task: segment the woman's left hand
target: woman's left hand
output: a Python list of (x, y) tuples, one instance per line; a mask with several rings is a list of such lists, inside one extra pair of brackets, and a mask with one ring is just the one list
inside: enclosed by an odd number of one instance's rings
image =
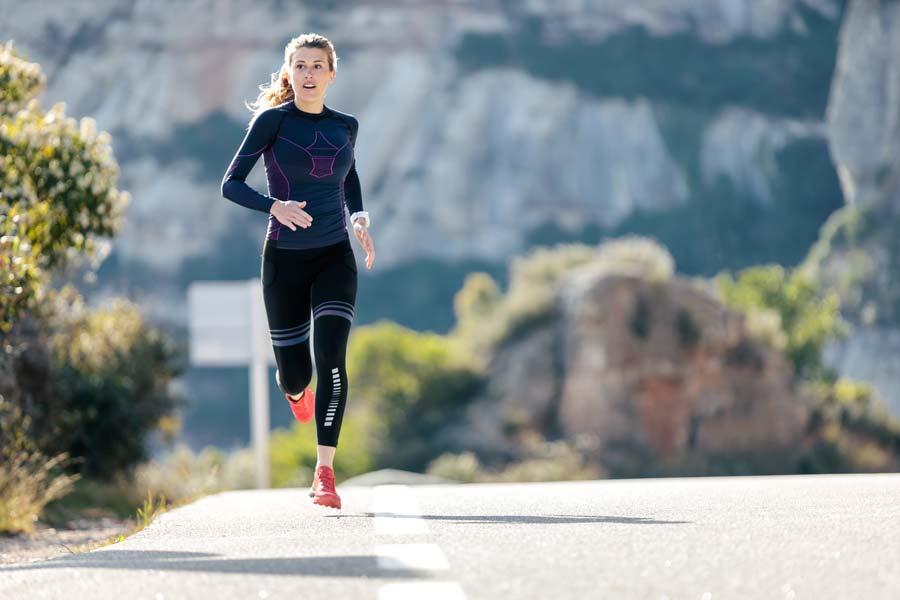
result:
[(356, 223), (354, 226), (354, 232), (360, 244), (366, 252), (366, 265), (367, 269), (370, 269), (375, 257), (374, 244), (370, 235), (366, 227), (360, 223)]

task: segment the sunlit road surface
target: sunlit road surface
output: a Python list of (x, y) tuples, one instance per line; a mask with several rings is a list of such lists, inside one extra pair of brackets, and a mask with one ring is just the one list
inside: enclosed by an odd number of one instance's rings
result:
[(149, 527), (124, 541), (92, 552), (0, 568), (0, 599), (60, 598), (235, 599), (297, 598), (374, 599), (622, 598), (675, 599), (900, 599), (900, 474), (642, 479), (559, 483), (340, 487), (344, 508), (340, 512), (311, 505), (306, 489), (228, 492), (209, 497), (159, 516)]

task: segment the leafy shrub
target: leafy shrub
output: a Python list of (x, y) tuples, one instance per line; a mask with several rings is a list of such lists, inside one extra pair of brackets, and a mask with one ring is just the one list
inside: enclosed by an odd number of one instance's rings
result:
[(15, 320), (40, 305), (49, 270), (64, 266), (74, 251), (94, 253), (97, 236), (111, 236), (118, 227), (124, 209), (130, 201), (129, 193), (116, 190), (118, 166), (113, 157), (109, 133), (97, 131), (94, 119), (84, 118), (78, 122), (64, 115), (65, 105), (59, 102), (45, 113), (36, 99), (46, 81), (37, 64), (28, 62), (15, 52), (11, 42), (0, 47), (0, 270), (5, 274), (0, 284), (0, 331), (9, 332)]
[[(279, 429), (272, 432), (269, 448), (271, 467), (271, 479), (273, 487), (289, 487), (310, 485), (317, 460), (317, 444), (315, 422), (304, 424), (296, 422), (289, 429)], [(346, 410), (341, 426), (340, 437), (333, 464), (336, 477), (342, 479), (367, 472), (373, 468), (374, 460), (368, 448), (369, 436), (363, 412), (355, 408)]]
[(449, 338), (431, 333), (420, 333), (392, 323), (384, 321), (355, 330), (348, 352), (348, 373), (355, 396), (364, 411), (369, 435), (368, 448), (376, 465), (415, 470), (423, 469), (428, 461), (440, 453), (440, 448), (435, 447), (434, 434), (455, 419), (461, 418), (463, 410), (480, 388), (483, 376), (473, 363), (470, 355), (464, 352)]
[(81, 473), (93, 477), (106, 478), (146, 460), (145, 438), (185, 400), (169, 391), (169, 381), (184, 372), (185, 350), (178, 347), (161, 331), (146, 325), (134, 303), (117, 298), (109, 308), (89, 311), (85, 308), (83, 300), (71, 286), (48, 293), (48, 346), (53, 361), (49, 378), (55, 390), (33, 408), (40, 426), (36, 432), (40, 445), (47, 451), (65, 451), (79, 460)]
[(445, 453), (430, 463), (427, 470), (428, 474), (464, 482), (525, 482), (597, 479), (608, 477), (606, 471), (592, 458), (595, 448), (589, 437), (581, 436), (572, 440), (561, 440), (549, 441), (531, 431), (528, 435), (523, 435), (523, 457), (516, 461), (511, 462), (498, 469), (488, 469), (483, 466), (476, 455), (469, 451), (457, 454)]
[(666, 281), (674, 273), (674, 262), (670, 254), (654, 240), (638, 236), (626, 236), (604, 242), (596, 247), (583, 244), (559, 244), (551, 248), (538, 248), (523, 257), (513, 257), (510, 268), (509, 289), (502, 295), (496, 283), (486, 273), (476, 273), (467, 277), (454, 302), (457, 324), (451, 335), (460, 340), (481, 359), (488, 358), (496, 348), (517, 339), (533, 328), (546, 322), (556, 314), (560, 280), (576, 268), (589, 265), (592, 272), (641, 276), (655, 283)]
[(823, 291), (820, 285), (800, 271), (787, 272), (779, 264), (747, 268), (740, 271), (736, 280), (727, 272), (720, 273), (714, 280), (723, 302), (748, 314), (748, 327), (751, 333), (783, 350), (800, 376), (813, 380), (825, 374), (821, 359), (822, 347), (833, 338), (847, 333), (847, 327), (840, 317), (838, 296), (832, 291)]

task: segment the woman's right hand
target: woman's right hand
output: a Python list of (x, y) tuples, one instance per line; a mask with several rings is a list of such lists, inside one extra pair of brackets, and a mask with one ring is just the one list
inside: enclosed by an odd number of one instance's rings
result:
[(312, 223), (312, 215), (301, 209), (307, 205), (306, 201), (299, 202), (290, 200), (286, 201), (277, 200), (271, 205), (270, 212), (280, 223), (289, 227), (292, 231), (296, 231), (295, 224), (307, 229)]

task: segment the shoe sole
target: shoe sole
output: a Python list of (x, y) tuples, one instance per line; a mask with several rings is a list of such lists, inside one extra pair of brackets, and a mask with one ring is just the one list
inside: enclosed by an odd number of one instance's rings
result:
[(313, 504), (335, 509), (339, 510), (341, 507), (340, 500), (338, 499), (336, 504), (330, 503), (328, 502), (334, 502), (329, 499), (323, 498), (313, 498)]

